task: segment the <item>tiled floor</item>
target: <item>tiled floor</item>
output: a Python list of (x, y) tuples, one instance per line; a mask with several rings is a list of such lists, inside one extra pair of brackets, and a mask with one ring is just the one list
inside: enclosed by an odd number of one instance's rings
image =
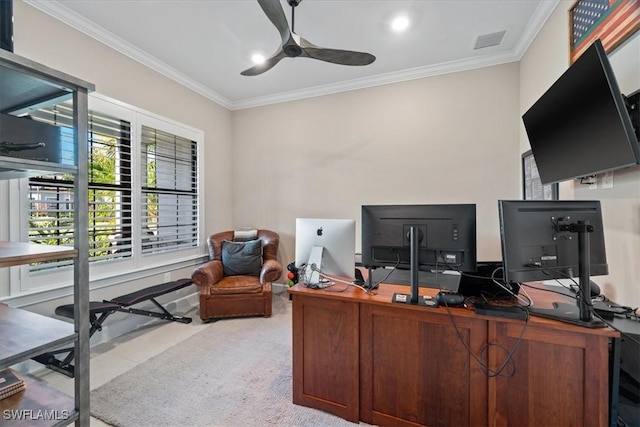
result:
[[(197, 308), (193, 308), (191, 312), (179, 314), (194, 318), (191, 324), (186, 324), (157, 320), (144, 327), (104, 343), (99, 344), (91, 348), (90, 375), (90, 388), (93, 389), (98, 387), (135, 366), (160, 353), (209, 326), (201, 322), (197, 314)], [(56, 388), (68, 394), (73, 395), (74, 383), (72, 379), (51, 370), (45, 370), (37, 375)], [(92, 417), (90, 427), (102, 427), (108, 425)]]

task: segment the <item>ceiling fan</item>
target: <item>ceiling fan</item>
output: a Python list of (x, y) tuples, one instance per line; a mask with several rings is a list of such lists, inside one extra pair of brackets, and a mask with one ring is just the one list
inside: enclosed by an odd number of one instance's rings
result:
[(269, 20), (273, 23), (280, 34), (283, 43), (274, 54), (262, 63), (245, 70), (240, 73), (246, 76), (253, 76), (261, 74), (275, 66), (282, 59), (288, 57), (303, 57), (315, 59), (337, 64), (356, 66), (368, 65), (375, 61), (375, 56), (367, 53), (319, 47), (311, 43), (294, 32), (295, 24), (295, 9), (302, 0), (286, 0), (292, 9), (292, 23), (290, 28), (279, 0), (257, 0)]

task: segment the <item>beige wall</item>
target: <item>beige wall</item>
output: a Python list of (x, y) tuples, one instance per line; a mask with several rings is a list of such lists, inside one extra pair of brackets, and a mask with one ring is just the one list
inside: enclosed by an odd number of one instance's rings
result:
[[(499, 259), (500, 249), (497, 213), (497, 199), (520, 198), (520, 155), (529, 146), (519, 117), (568, 66), (568, 28), (566, 11), (572, 1), (562, 1), (521, 62), (309, 99), (231, 112), (106, 46), (19, 1), (15, 3), (15, 53), (97, 84), (97, 92), (205, 131), (203, 195), (206, 234), (231, 227), (252, 226), (276, 229), (283, 237), (280, 259), (285, 263), (294, 259), (295, 217), (314, 216), (359, 219), (361, 204), (418, 203), (476, 203), (478, 207), (478, 251), (480, 260)], [(637, 281), (640, 276), (640, 173), (637, 168), (615, 173), (615, 189), (588, 191), (568, 183), (561, 185), (561, 198), (602, 198), (611, 275), (597, 279), (610, 297), (637, 307), (640, 303)], [(356, 248), (360, 248), (359, 229)]]
[(97, 92), (118, 100), (204, 131), (205, 135), (204, 152), (204, 167), (203, 210), (205, 217), (204, 227), (206, 235), (232, 225), (231, 206), (231, 112), (215, 103), (99, 42), (22, 2), (16, 1), (14, 5), (15, 24), (14, 29), (14, 53), (95, 84)]
[(233, 151), (234, 225), (272, 228), (280, 233), (283, 243), (280, 256), (284, 262), (294, 261), (295, 217), (352, 218), (358, 220), (356, 246), (360, 250), (360, 209), (363, 204), (409, 204), (476, 203), (478, 219), (478, 253), (481, 260), (501, 259), (498, 222), (497, 200), (501, 198), (518, 198), (520, 193), (520, 166), (518, 139), (518, 63), (503, 65), (292, 102), (233, 112)]
[[(620, 303), (635, 307), (640, 306), (640, 167), (637, 166), (614, 172), (614, 189), (605, 189), (599, 188), (594, 190), (573, 180), (561, 184), (560, 199), (601, 200), (603, 216), (609, 275), (592, 278), (601, 286), (606, 296)], [(568, 38), (568, 10), (574, 2), (565, 0), (560, 3), (536, 39), (520, 62), (520, 109), (523, 114), (538, 98), (567, 68), (569, 63)], [(640, 35), (637, 35), (633, 45), (624, 47), (632, 50), (629, 56), (625, 50), (624, 58), (612, 56), (612, 64), (623, 93), (640, 88), (640, 54)], [(520, 124), (520, 151), (530, 149), (524, 128)]]
[[(14, 53), (95, 84), (97, 92), (120, 101), (204, 131), (203, 163), (202, 210), (204, 217), (204, 236), (232, 226), (231, 193), (231, 112), (215, 103), (83, 34), (17, 0), (14, 4)], [(162, 283), (165, 277), (162, 273), (153, 274), (92, 290), (91, 300), (107, 299), (155, 284)], [(197, 304), (194, 287), (189, 287), (164, 298), (172, 301), (169, 310), (175, 310), (175, 305), (180, 305), (179, 311), (186, 312), (192, 305)], [(29, 306), (30, 310), (47, 315), (51, 314), (58, 305), (72, 302), (71, 296), (46, 301)], [(193, 267), (184, 267), (170, 272), (171, 279), (189, 277)], [(116, 315), (109, 323), (118, 323), (124, 316)], [(146, 321), (142, 317), (133, 321), (141, 322)]]

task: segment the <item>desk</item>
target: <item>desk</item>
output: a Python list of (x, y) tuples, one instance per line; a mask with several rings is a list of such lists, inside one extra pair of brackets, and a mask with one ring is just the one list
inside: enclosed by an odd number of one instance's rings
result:
[(616, 317), (610, 323), (618, 330), (624, 334), (621, 338), (613, 341), (612, 352), (612, 380), (613, 388), (611, 409), (614, 416), (618, 415), (625, 425), (635, 426), (640, 425), (640, 389), (638, 385), (640, 381), (640, 321), (631, 319)]
[[(514, 356), (515, 372), (511, 377), (489, 377), (464, 347), (469, 348), (483, 363), (496, 370), (522, 333), (524, 321), (476, 315), (471, 309), (418, 307), (391, 303), (393, 292), (407, 292), (407, 286), (382, 284), (374, 296), (357, 289), (340, 284), (321, 290), (309, 289), (299, 284), (289, 289), (293, 303), (293, 403), (326, 411), (350, 421), (381, 425), (404, 425), (581, 426), (604, 426), (608, 424), (609, 387), (608, 352), (609, 340), (620, 335), (610, 328), (589, 329), (531, 316)], [(556, 301), (559, 297), (529, 290), (538, 305), (545, 299)], [(420, 287), (420, 295), (435, 295), (438, 290)], [(487, 342), (493, 344), (484, 351), (480, 351)]]

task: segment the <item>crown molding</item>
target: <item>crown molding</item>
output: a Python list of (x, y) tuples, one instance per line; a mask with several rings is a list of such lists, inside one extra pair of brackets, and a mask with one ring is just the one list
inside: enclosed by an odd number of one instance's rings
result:
[(514, 52), (476, 58), (454, 61), (388, 73), (331, 84), (324, 85), (262, 97), (257, 97), (239, 101), (233, 103), (233, 110), (244, 109), (297, 100), (368, 88), (451, 73), (465, 71), (518, 61), (518, 57)]
[(520, 61), (535, 38), (560, 2), (562, 0), (543, 0), (539, 4), (528, 24), (520, 41), (513, 51), (505, 53), (443, 63), (383, 74), (366, 78), (358, 79), (332, 84), (325, 85), (268, 96), (252, 98), (233, 102), (232, 110), (244, 109), (326, 95), (378, 86), (450, 73), (465, 71), (512, 62)]
[(104, 29), (93, 24), (85, 18), (55, 0), (22, 0), (26, 3), (127, 56), (138, 62), (230, 110), (238, 110), (356, 90), (450, 73), (464, 71), (521, 60), (529, 47), (561, 0), (544, 0), (540, 2), (524, 33), (515, 49), (506, 53), (456, 61), (382, 74), (375, 76), (265, 96), (232, 101), (170, 66)]
[(231, 101), (172, 67), (134, 46), (112, 33), (92, 23), (82, 16), (55, 0), (22, 0), (27, 4), (85, 34), (159, 73), (228, 109), (232, 109), (233, 105)]
[(523, 35), (520, 39), (519, 43), (516, 47), (516, 53), (519, 61), (524, 55), (556, 8), (560, 4), (561, 0), (547, 0), (540, 2), (537, 8), (525, 29)]

